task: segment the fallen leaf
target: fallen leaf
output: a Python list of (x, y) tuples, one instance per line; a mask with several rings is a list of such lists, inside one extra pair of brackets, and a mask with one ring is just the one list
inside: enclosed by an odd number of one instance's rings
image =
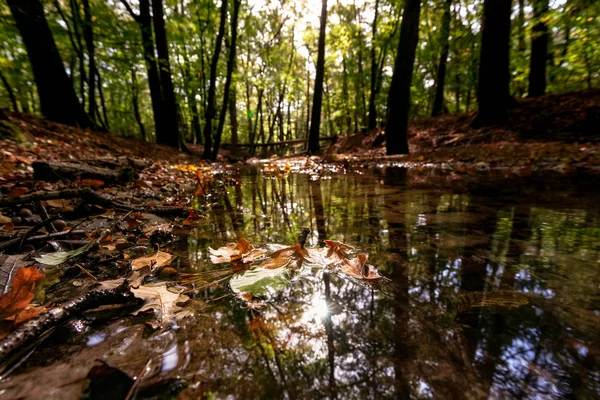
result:
[(1, 212), (0, 213), (0, 224), (5, 224), (13, 222), (11, 221), (13, 220), (9, 217), (3, 216)]
[(148, 256), (140, 257), (132, 261), (132, 270), (135, 271), (139, 270), (145, 267), (149, 266), (153, 269), (164, 266), (171, 262), (173, 258), (171, 254), (158, 250), (156, 254)]
[(141, 286), (138, 288), (132, 288), (131, 290), (136, 297), (144, 300), (145, 304), (138, 310), (134, 314), (152, 309), (154, 310), (160, 322), (160, 326), (164, 326), (168, 321), (178, 321), (191, 314), (191, 311), (182, 307), (186, 303), (190, 300), (189, 296), (178, 293), (174, 293), (168, 290), (166, 283), (162, 283), (154, 285)]
[(296, 244), (296, 245), (279, 250), (272, 253), (269, 258), (265, 259), (260, 265), (262, 268), (269, 269), (277, 269), (285, 267), (291, 266), (291, 264), (296, 263), (296, 267), (300, 268), (304, 259), (304, 255), (302, 247), (300, 244)]
[(42, 256), (34, 259), (42, 264), (54, 266), (59, 265), (76, 256), (83, 254), (91, 249), (97, 242), (95, 241), (90, 241), (85, 245), (77, 249), (67, 252), (59, 252), (43, 254)]
[(213, 264), (219, 264), (231, 262), (235, 267), (242, 267), (245, 265), (253, 263), (257, 259), (261, 257), (265, 254), (265, 251), (261, 249), (255, 249), (249, 242), (242, 238), (240, 238), (237, 243), (230, 243), (216, 250), (209, 247), (210, 259)]
[(11, 190), (8, 194), (8, 196), (13, 197), (18, 197), (23, 195), (29, 192), (29, 189), (25, 187), (15, 187), (11, 189)]
[(59, 209), (66, 211), (73, 211), (74, 209), (71, 204), (71, 200), (60, 199), (57, 199), (53, 200), (49, 200), (45, 201), (46, 205), (54, 208)]
[(13, 223), (12, 222), (8, 222), (1, 226), (0, 230), (9, 232), (13, 231), (15, 227)]
[(79, 182), (81, 186), (90, 187), (99, 188), (105, 185), (105, 182), (101, 180), (93, 179), (83, 179)]
[(34, 297), (33, 291), (37, 283), (44, 278), (44, 274), (35, 267), (23, 267), (19, 269), (13, 277), (10, 290), (0, 297), (0, 320), (6, 319), (12, 317), (16, 319), (18, 314), (24, 311), (26, 307), (30, 304)]
[(380, 279), (381, 277), (375, 268), (372, 267), (367, 264), (368, 258), (366, 254), (359, 254), (356, 258), (352, 259), (345, 259), (340, 265), (340, 270), (346, 274), (355, 278), (360, 279), (364, 279), (371, 280)]
[(325, 240), (324, 243), (326, 244), (327, 248), (323, 257), (325, 262), (329, 266), (333, 266), (338, 264), (344, 261), (348, 253), (354, 251), (354, 248), (350, 246), (340, 242), (336, 241)]
[(290, 270), (285, 268), (267, 269), (260, 267), (255, 267), (235, 276), (230, 279), (229, 283), (232, 290), (237, 295), (244, 293), (246, 294), (241, 298), (246, 302), (248, 298), (252, 299), (252, 296), (263, 297), (281, 290), (287, 286), (291, 278)]

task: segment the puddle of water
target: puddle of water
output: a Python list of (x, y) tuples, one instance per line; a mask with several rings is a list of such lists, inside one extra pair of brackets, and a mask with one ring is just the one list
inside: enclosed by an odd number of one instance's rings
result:
[(332, 272), (313, 269), (273, 296), (271, 304), (259, 312), (248, 310), (230, 296), (226, 288), (206, 289), (199, 298), (206, 302), (196, 320), (187, 322), (175, 332), (180, 345), (171, 348), (165, 361), (171, 373), (187, 376), (197, 383), (192, 387), (213, 393), (220, 398), (411, 398), (553, 398), (557, 397), (590, 398), (600, 396), (600, 229), (596, 195), (557, 191), (477, 195), (461, 194), (432, 185), (428, 190), (410, 184), (404, 170), (392, 169), (373, 175), (339, 175), (315, 181), (302, 174), (271, 178), (255, 173), (242, 175), (243, 185), (230, 188), (190, 239), (189, 255), (192, 271), (211, 269), (207, 251), (242, 237), (257, 245), (272, 243), (292, 245), (303, 227), (310, 227), (309, 243), (315, 247), (324, 239), (342, 241), (369, 254), (369, 260), (390, 282), (372, 287)]

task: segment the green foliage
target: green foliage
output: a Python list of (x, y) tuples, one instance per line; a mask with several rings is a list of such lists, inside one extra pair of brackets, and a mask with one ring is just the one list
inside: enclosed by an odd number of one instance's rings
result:
[[(314, 76), (318, 30), (319, 2), (304, 0), (284, 2), (250, 0), (242, 5), (239, 26), (238, 53), (233, 85), (236, 89), (239, 141), (246, 144), (254, 134), (258, 142), (285, 140), (306, 137)], [(387, 97), (395, 56), (398, 38), (401, 4), (387, 0), (379, 0), (377, 30), (372, 32), (375, 1), (343, 1), (330, 4), (326, 48), (326, 72), (324, 88), (322, 135), (346, 134), (366, 126), (369, 96), (371, 91), (371, 56), (376, 57), (379, 94), (375, 101), (379, 127), (384, 124)], [(152, 140), (154, 130), (151, 104), (138, 24), (119, 0), (90, 0), (97, 64), (101, 79), (106, 113), (111, 130), (125, 136), (140, 136), (134, 108), (136, 98), (139, 105), (140, 120)], [(203, 127), (206, 116), (207, 74), (219, 20), (218, 4), (210, 0), (164, 0), (172, 72), (182, 130), (189, 141), (195, 141), (192, 124), (195, 114)], [(546, 19), (551, 37), (548, 59), (548, 92), (577, 90), (597, 86), (599, 81), (600, 47), (593, 44), (600, 42), (600, 2), (581, 1), (551, 3)], [(482, 3), (469, 0), (456, 0), (451, 5), (450, 43), (445, 90), (445, 105), (448, 112), (462, 112), (475, 110)], [(67, 71), (82, 104), (86, 104), (88, 67), (83, 36), (83, 8), (80, 0), (53, 0), (44, 2), (47, 17)], [(412, 118), (428, 116), (433, 102), (436, 75), (441, 49), (442, 0), (426, 0), (423, 5), (412, 92)], [(15, 96), (19, 109), (29, 112), (39, 112), (36, 89), (27, 54), (7, 6), (0, 3), (0, 67)], [(511, 93), (518, 98), (527, 94), (531, 29), (534, 22), (530, 5), (525, 4), (521, 19), (517, 2), (513, 12), (511, 54)], [(227, 57), (231, 33), (228, 20), (224, 51), (218, 64), (217, 103), (222, 102)], [(0, 85), (0, 107), (13, 107), (5, 85)], [(138, 0), (127, 0), (134, 12), (138, 11)], [(227, 125), (223, 140), (229, 142), (230, 132)]]

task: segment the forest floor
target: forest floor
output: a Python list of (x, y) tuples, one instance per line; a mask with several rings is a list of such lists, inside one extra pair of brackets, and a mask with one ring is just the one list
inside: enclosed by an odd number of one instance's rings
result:
[[(60, 125), (34, 116), (6, 112), (10, 121), (0, 121), (0, 131), (11, 131), (12, 137), (0, 137), (0, 327), (0, 375), (16, 370), (14, 381), (0, 382), (0, 391), (9, 390), (10, 398), (37, 397), (46, 395), (36, 391), (51, 388), (70, 391), (76, 399), (88, 381), (94, 382), (109, 367), (96, 362), (106, 349), (93, 348), (92, 354), (82, 352), (77, 361), (69, 364), (54, 351), (51, 344), (70, 335), (57, 327), (75, 315), (92, 315), (96, 325), (135, 313), (135, 318), (145, 317), (147, 330), (156, 331), (162, 322), (180, 311), (179, 305), (190, 301), (189, 286), (179, 271), (185, 270), (185, 259), (176, 255), (186, 253), (190, 232), (214, 205), (226, 186), (242, 184), (237, 174), (243, 163), (229, 164), (226, 150), (218, 163), (204, 163), (199, 156), (187, 154), (168, 147)], [(293, 171), (312, 174), (316, 180), (325, 174), (390, 166), (408, 166), (417, 183), (432, 170), (438, 172), (454, 186), (473, 178), (481, 191), (480, 171), (497, 172), (512, 184), (520, 177), (538, 174), (560, 176), (559, 185), (564, 174), (592, 174), (600, 172), (600, 91), (589, 91), (522, 101), (512, 112), (508, 126), (475, 130), (468, 127), (474, 115), (451, 115), (414, 122), (410, 128), (411, 155), (388, 157), (384, 155), (384, 136), (378, 131), (341, 137), (319, 157), (266, 157), (247, 161), (263, 168), (267, 175), (283, 176)], [(35, 380), (26, 372), (31, 348), (37, 349), (30, 363), (48, 365), (43, 374), (35, 371)], [(37, 379), (48, 379), (48, 385), (30, 384)], [(128, 377), (126, 391), (138, 387)], [(137, 366), (126, 374), (132, 377), (141, 367)], [(190, 146), (196, 154), (202, 149), (198, 146)], [(141, 312), (154, 309), (152, 316)]]

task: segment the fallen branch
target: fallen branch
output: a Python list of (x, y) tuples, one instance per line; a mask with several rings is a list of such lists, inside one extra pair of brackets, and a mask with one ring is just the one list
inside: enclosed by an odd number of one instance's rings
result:
[(75, 316), (85, 311), (106, 305), (117, 304), (125, 304), (135, 299), (135, 297), (129, 288), (129, 282), (125, 281), (118, 288), (91, 291), (75, 299), (67, 301), (56, 307), (30, 320), (19, 327), (0, 342), (0, 362), (4, 365), (11, 360), (13, 356), (35, 343), (38, 338), (46, 331), (63, 323)]
[(4, 197), (0, 198), (0, 207), (8, 207), (33, 202), (45, 200), (66, 199), (81, 198), (91, 203), (113, 208), (136, 212), (149, 213), (157, 215), (180, 216), (185, 218), (188, 214), (187, 209), (183, 207), (167, 206), (158, 206), (154, 207), (144, 206), (132, 206), (118, 202), (105, 195), (96, 192), (89, 188), (82, 189), (68, 189), (57, 191), (43, 191), (31, 193), (16, 197)]
[(0, 251), (6, 250), (17, 244), (21, 247), (25, 241), (35, 233), (44, 227), (50, 224), (59, 218), (58, 216), (54, 216), (39, 223), (34, 226), (27, 231), (24, 235), (8, 240), (4, 242), (0, 243)]
[(73, 179), (77, 178), (88, 179), (95, 179), (110, 183), (121, 182), (131, 182), (134, 178), (134, 174), (132, 169), (128, 167), (117, 170), (113, 170), (106, 168), (98, 167), (82, 163), (60, 162), (51, 162), (37, 161), (32, 164), (34, 172), (34, 179), (50, 181), (61, 179)]

